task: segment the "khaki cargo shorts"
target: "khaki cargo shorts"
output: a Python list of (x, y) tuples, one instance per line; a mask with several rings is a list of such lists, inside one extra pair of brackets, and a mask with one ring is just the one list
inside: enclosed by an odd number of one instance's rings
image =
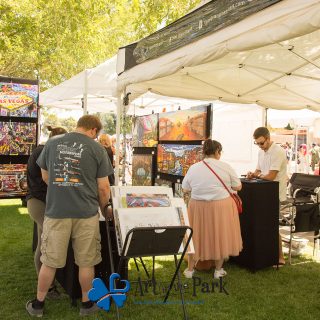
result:
[(72, 245), (76, 264), (80, 267), (91, 267), (101, 262), (101, 249), (99, 223), (99, 216), (98, 214), (90, 218), (84, 219), (73, 219), (69, 218), (63, 219), (54, 219), (45, 217), (43, 227), (43, 231), (41, 241), (41, 262), (45, 265), (54, 268), (61, 268), (65, 266), (66, 262), (67, 252), (70, 239), (72, 240)]

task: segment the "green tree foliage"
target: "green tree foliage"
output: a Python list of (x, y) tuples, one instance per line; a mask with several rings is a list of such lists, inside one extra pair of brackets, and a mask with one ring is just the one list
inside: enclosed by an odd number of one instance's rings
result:
[(155, 31), (160, 27), (168, 24), (190, 11), (200, 0), (74, 0), (0, 0), (0, 75), (16, 77), (33, 78), (39, 75), (41, 82), (41, 91), (58, 84), (87, 68), (93, 67), (115, 54), (120, 47), (137, 40)]
[(97, 113), (96, 115), (99, 117), (102, 123), (103, 129), (102, 129), (104, 133), (111, 135), (114, 135), (116, 132), (116, 118), (115, 114), (107, 113), (109, 114), (103, 113)]
[(74, 131), (76, 127), (77, 119), (76, 121), (73, 117), (63, 118), (59, 118), (57, 114), (50, 112), (45, 108), (41, 108), (41, 114), (44, 120), (43, 124), (41, 129), (43, 134), (46, 136), (49, 134), (47, 128), (47, 126), (58, 127), (63, 127), (69, 132)]

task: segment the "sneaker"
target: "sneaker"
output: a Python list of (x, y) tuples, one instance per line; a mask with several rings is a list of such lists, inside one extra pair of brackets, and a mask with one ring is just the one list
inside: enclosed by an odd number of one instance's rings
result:
[(100, 310), (100, 309), (96, 304), (95, 302), (92, 306), (93, 307), (87, 308), (81, 307), (80, 310), (80, 316), (85, 316), (90, 315)]
[(29, 315), (37, 317), (42, 317), (43, 315), (43, 313), (44, 307), (40, 308), (35, 308), (34, 305), (35, 301), (36, 303), (36, 299), (32, 300), (31, 300), (26, 303), (26, 309), (29, 314)]
[(195, 270), (190, 271), (190, 270), (187, 269), (189, 268), (185, 269), (183, 273), (186, 278), (191, 279), (193, 277), (194, 271)]
[(216, 279), (220, 279), (218, 278), (223, 277), (228, 274), (227, 273), (223, 268), (222, 268), (218, 270), (216, 269), (214, 273), (214, 278)]
[(62, 296), (61, 295), (56, 286), (57, 285), (55, 285), (51, 287), (48, 292), (46, 298), (51, 299), (49, 300), (53, 299), (52, 300), (58, 299)]

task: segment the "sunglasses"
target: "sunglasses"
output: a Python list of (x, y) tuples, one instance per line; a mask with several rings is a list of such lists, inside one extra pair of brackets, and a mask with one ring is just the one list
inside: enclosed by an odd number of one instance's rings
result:
[(267, 140), (267, 138), (262, 142), (258, 142), (254, 141), (254, 144), (259, 146), (263, 146)]

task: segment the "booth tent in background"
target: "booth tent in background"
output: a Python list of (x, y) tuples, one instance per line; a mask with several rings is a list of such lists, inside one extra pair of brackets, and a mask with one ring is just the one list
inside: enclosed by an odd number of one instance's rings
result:
[[(74, 110), (81, 110), (85, 113), (88, 112), (92, 113), (97, 112), (112, 113), (116, 113), (117, 109), (117, 90), (116, 92), (117, 83), (116, 62), (117, 56), (114, 56), (94, 68), (84, 70), (78, 74), (54, 87), (40, 93), (40, 105), (47, 107)], [(153, 93), (148, 92), (130, 103), (127, 109), (127, 115), (142, 115), (161, 112), (164, 108), (168, 111), (173, 111), (179, 108), (188, 108), (192, 106), (198, 105), (203, 103), (203, 101), (196, 101), (179, 98), (161, 96)]]

